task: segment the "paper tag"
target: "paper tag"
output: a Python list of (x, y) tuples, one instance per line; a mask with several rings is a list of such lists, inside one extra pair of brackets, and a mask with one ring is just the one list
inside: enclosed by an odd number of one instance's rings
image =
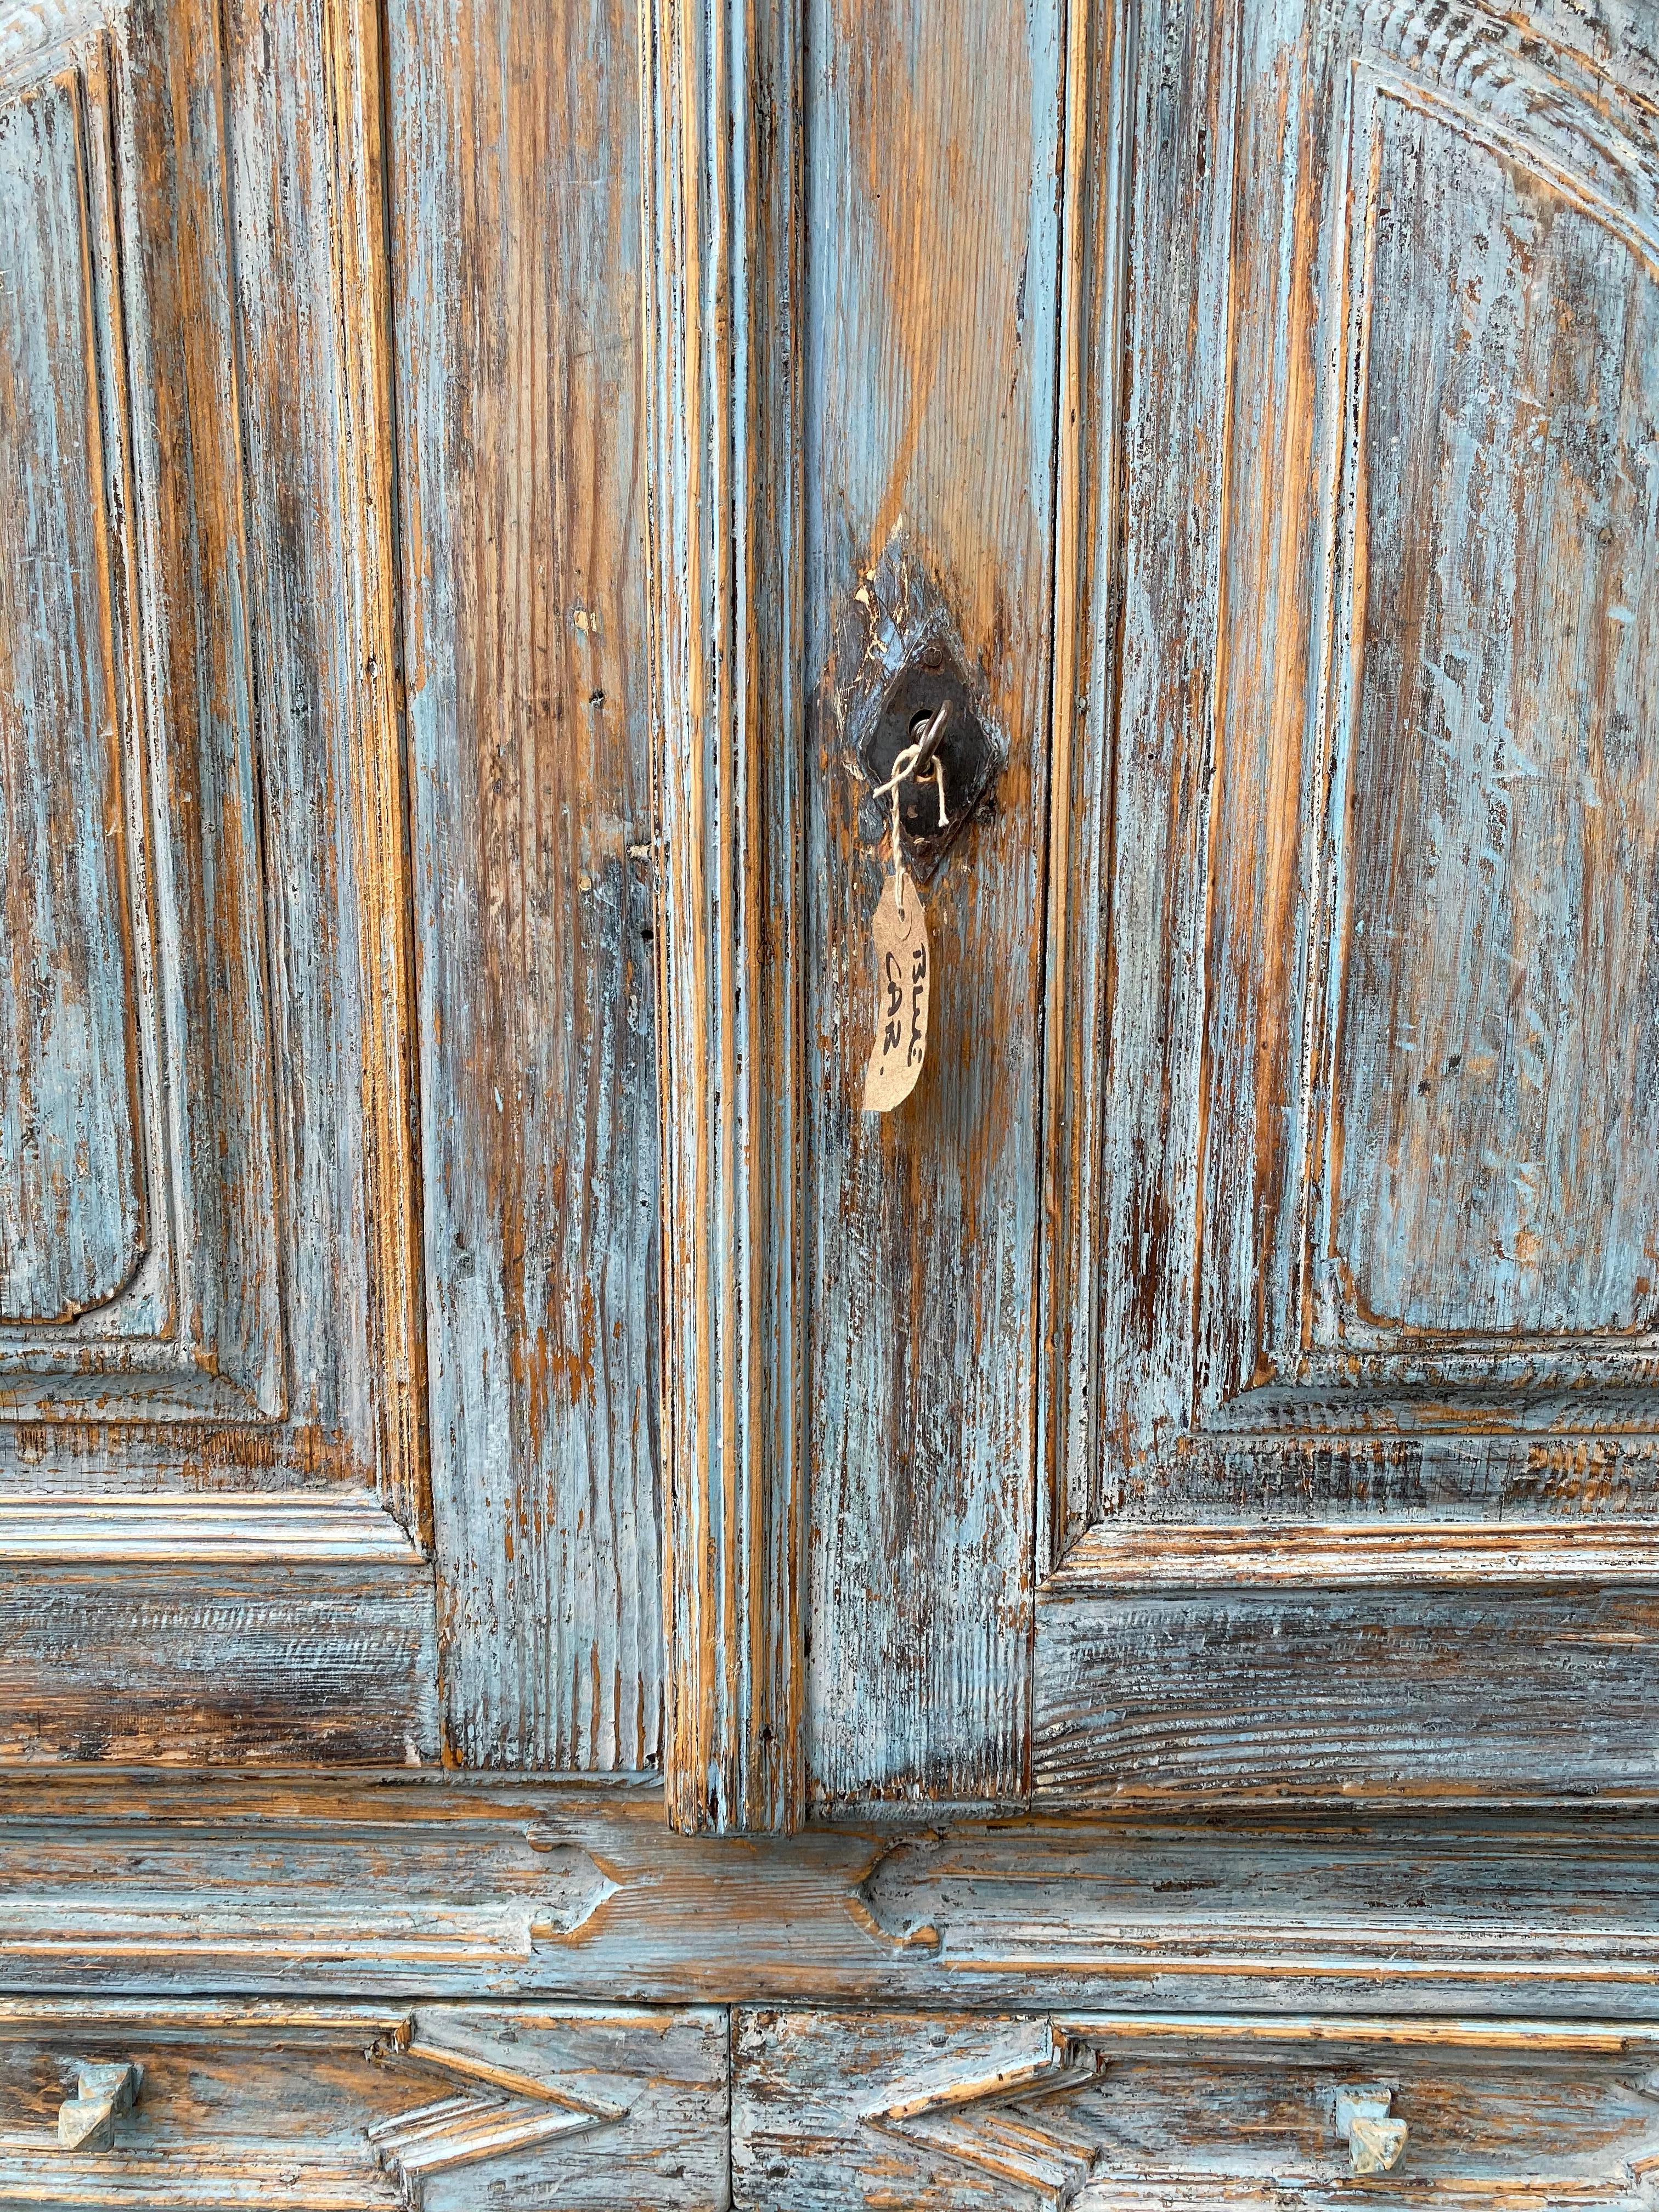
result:
[(923, 906), (915, 885), (902, 870), (887, 877), (873, 922), (877, 1010), (876, 1035), (866, 1075), (862, 1105), (866, 1112), (886, 1112), (899, 1105), (913, 1091), (921, 1071), (926, 1049), (931, 981), (931, 964)]

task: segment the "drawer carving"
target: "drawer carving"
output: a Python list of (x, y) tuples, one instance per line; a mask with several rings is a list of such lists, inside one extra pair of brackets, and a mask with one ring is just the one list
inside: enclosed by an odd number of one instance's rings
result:
[(674, 2212), (714, 2212), (728, 2202), (726, 2014), (714, 2008), (375, 2005), (113, 2000), (0, 2001), (0, 2205), (65, 2212), (70, 2208), (180, 2208), (188, 2212), (544, 2212), (549, 2208), (674, 2208)]
[(629, 2106), (547, 2069), (530, 2071), (533, 2054), (521, 2054), (516, 2023), (499, 2019), (472, 2033), (452, 2008), (417, 2025), (413, 2017), (392, 2043), (387, 2057), (436, 2080), (446, 2092), (428, 2103), (371, 2125), (366, 2134), (380, 2167), (396, 2178), (407, 2198), (420, 2200), (428, 2178), (459, 2167), (489, 2163), (566, 2136), (617, 2124), (628, 2118)]
[(1295, 2017), (863, 2014), (751, 2010), (737, 2014), (733, 2039), (733, 2204), (763, 2212), (969, 2212), (1018, 2206), (1048, 2212), (1276, 2212), (1289, 2202), (1304, 2212), (1347, 2205), (1480, 2209), (1649, 2208), (1659, 2166), (1659, 2033), (1620, 2026)]

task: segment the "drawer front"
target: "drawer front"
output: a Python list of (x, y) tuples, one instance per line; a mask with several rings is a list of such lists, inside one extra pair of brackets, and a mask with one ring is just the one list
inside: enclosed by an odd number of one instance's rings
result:
[(1650, 2175), (1659, 2170), (1659, 2036), (1612, 2026), (1296, 2019), (918, 2015), (750, 2010), (738, 2015), (733, 2040), (733, 2203), (760, 2212), (834, 2212), (843, 2206), (942, 2212), (1015, 2205), (1090, 2211), (1340, 2205), (1475, 2207), (1650, 2206)]
[(716, 2008), (419, 2007), (113, 2000), (0, 2004), (0, 2204), (48, 2212), (82, 2206), (193, 2212), (369, 2212), (369, 2207), (434, 2212), (550, 2212), (550, 2208), (675, 2208), (675, 2212), (716, 2212), (727, 2203), (726, 2016)]

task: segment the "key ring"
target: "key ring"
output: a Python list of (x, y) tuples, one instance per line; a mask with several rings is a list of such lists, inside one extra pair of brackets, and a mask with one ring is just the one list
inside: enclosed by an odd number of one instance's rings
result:
[(940, 830), (949, 824), (943, 764), (935, 756), (949, 712), (949, 700), (942, 702), (915, 741), (896, 756), (889, 780), (876, 787), (875, 797), (890, 797), (890, 856), (896, 878), (897, 904), (901, 915), (903, 910), (904, 872), (899, 863), (900, 816), (899, 788), (904, 781), (933, 780), (938, 789)]

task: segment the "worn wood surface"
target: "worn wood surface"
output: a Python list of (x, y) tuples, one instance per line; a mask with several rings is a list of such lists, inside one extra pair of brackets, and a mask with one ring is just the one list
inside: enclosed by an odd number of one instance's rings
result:
[(433, 1444), (449, 1749), (464, 1762), (592, 1768), (653, 1763), (662, 1742), (661, 1510), (657, 1489), (657, 1150), (653, 1009), (637, 73), (633, 8), (613, 0), (514, 7), (395, 0), (386, 13), (404, 630), (412, 786)]
[[(68, 1470), (76, 1487), (143, 1486), (213, 1470), (221, 1481), (358, 1480), (418, 1531), (422, 1525), (418, 1313), (412, 1270), (405, 945), (409, 900), (392, 687), (388, 422), (376, 301), (385, 300), (375, 41), (348, 7), (285, 9), (277, 25), (173, 3), (132, 12), (108, 30), (54, 9), (9, 10), (0, 68), (9, 184), (7, 295), (18, 314), (7, 380), (36, 411), (18, 424), (19, 496), (87, 538), (81, 611), (52, 605), (64, 582), (49, 535), (33, 550), (21, 507), (6, 544), (24, 555), (8, 650), (51, 651), (54, 678), (103, 699), (90, 735), (54, 707), (44, 664), (7, 684), (9, 871), (19, 898), (5, 998), (15, 1081), (30, 1090), (30, 1142), (7, 1169), (6, 1238), (21, 1253), (42, 1231), (29, 1177), (46, 1175), (82, 1224), (56, 1237), (66, 1289), (12, 1298), (0, 1337), (6, 1480), (21, 1488)], [(46, 422), (46, 364), (72, 354), (82, 422)], [(31, 792), (54, 792), (52, 854), (27, 860)], [(63, 767), (21, 750), (36, 704), (52, 718)], [(129, 1252), (119, 1278), (76, 1255), (119, 1235)], [(112, 1085), (127, 1096), (128, 1137), (98, 1122)], [(123, 1063), (75, 1024), (95, 1002)]]
[[(385, 33), (350, 0), (144, 0), (104, 31), (47, 4), (0, 12), (0, 189), (16, 216), (0, 305), (0, 421), (26, 453), (0, 546), (0, 780), (10, 1058), (0, 1077), (0, 1362), (8, 1375), (0, 1539), (0, 2201), (310, 2205), (767, 2204), (1328, 2205), (1352, 2196), (1348, 2096), (1408, 2135), (1382, 2203), (1638, 2205), (1659, 2167), (1659, 1838), (1653, 1821), (1651, 762), (1659, 79), (1643, 13), (1229, 0), (1213, 7), (723, 9), (393, 0)], [(943, 626), (1006, 759), (991, 808), (927, 890), (938, 976), (924, 1084), (881, 1126), (856, 1114), (876, 854), (848, 749), (925, 624)], [(52, 2148), (76, 2058), (143, 2063), (147, 2091), (97, 2164)], [(440, 1753), (471, 1765), (612, 1770), (590, 1779), (423, 1772)], [(65, 842), (34, 796), (67, 787), (83, 834)], [(667, 1289), (657, 1294), (659, 1072)]]
[[(9, 975), (0, 1012), (0, 1319), (58, 1324), (113, 1298), (142, 1261), (146, 1240), (130, 885), (127, 881), (121, 731), (131, 720), (125, 690), (129, 580), (109, 513), (128, 507), (122, 385), (108, 355), (119, 346), (118, 301), (100, 300), (89, 280), (95, 251), (107, 266), (108, 205), (88, 204), (108, 167), (82, 172), (82, 94), (77, 72), (69, 68), (30, 86), (0, 112), (0, 192), (15, 228), (0, 307), (0, 436), (10, 455), (0, 589), (0, 860)], [(113, 386), (114, 449), (106, 464), (100, 390)], [(95, 826), (97, 835), (64, 841), (52, 825), (65, 817)]]
[(430, 1568), (398, 1523), (368, 1498), (334, 1502), (315, 1492), (252, 1496), (51, 1498), (0, 1503), (0, 1762), (338, 1761), (348, 1765), (436, 1759), (434, 1607)]
[[(1196, 1792), (1485, 1796), (1646, 1790), (1654, 1698), (1644, 1515), (1653, 1502), (1650, 999), (1651, 653), (1643, 648), (1659, 525), (1647, 492), (1659, 207), (1652, 23), (1541, 5), (1524, 22), (1477, 8), (1304, 7), (1243, 0), (1202, 11), (1146, 9), (1073, 56), (1073, 113), (1104, 115), (1105, 162), (1070, 186), (1066, 387), (1082, 423), (1073, 483), (1062, 434), (1059, 636), (1090, 682), (1057, 683), (1057, 756), (1076, 800), (1054, 838), (1050, 1126), (1053, 1533), (1037, 1612), (1032, 1779), (1048, 1802)], [(1511, 1556), (1511, 1520), (1537, 1522)]]
[[(976, 4), (955, 9), (948, 39), (928, 9), (817, 0), (809, 15), (807, 650), (813, 680), (805, 821), (808, 869), (810, 1437), (813, 1486), (808, 1714), (811, 1788), (824, 1803), (863, 1794), (991, 1796), (1023, 1787), (1034, 1491), (1042, 939), (1055, 380), (1061, 9)], [(934, 965), (927, 1069), (896, 1115), (862, 1116), (859, 1088), (872, 1026), (868, 950), (881, 861), (859, 834), (864, 786), (847, 755), (848, 738), (925, 622), (948, 621), (1006, 754), (990, 817), (968, 830), (926, 894)]]
[(1407, 2124), (1407, 2148), (1397, 2169), (1364, 2182), (1366, 2202), (1400, 2204), (1641, 2207), (1659, 2146), (1659, 2118), (1649, 2087), (1656, 2046), (1651, 2034), (1607, 2023), (1484, 2029), (1476, 2023), (1187, 2018), (1141, 2021), (1070, 2015), (983, 2020), (950, 2016), (743, 2011), (733, 2031), (733, 2204), (823, 2212), (874, 2204), (936, 2209), (1019, 2205), (1081, 2212), (1181, 2212), (1206, 2205), (1350, 2204), (1358, 2193), (1339, 2100), (1358, 2088)]
[[(48, 1186), (77, 1181), (79, 1224), (62, 1222), (64, 1282), (9, 1293), (3, 1352), (8, 1410), (174, 1412), (276, 1415), (287, 1389), (272, 1232), (276, 1176), (246, 542), (221, 52), (216, 21), (189, 5), (129, 21), (123, 32), (14, 8), (0, 106), (7, 114), (8, 233), (17, 239), (7, 381), (36, 418), (8, 407), (23, 465), (19, 502), (78, 514), (88, 563), (81, 592), (100, 617), (92, 629), (52, 599), (64, 585), (49, 538), (30, 550), (23, 512), (9, 536), (9, 653), (30, 638), (56, 661), (58, 696), (72, 684), (99, 701), (94, 726), (57, 730), (84, 764), (63, 797), (83, 806), (53, 866), (28, 847), (35, 712), (58, 713), (26, 665), (7, 708), (8, 1029), (28, 1109), (9, 1106), (8, 1246), (59, 1239)], [(95, 1101), (112, 1082), (128, 1093), (130, 1162)], [(41, 411), (70, 379), (82, 387), (82, 436)], [(121, 1040), (119, 1066), (70, 1010), (98, 997), (100, 1034)], [(198, 85), (198, 131), (174, 132), (172, 99)], [(60, 205), (52, 232), (29, 208)], [(87, 768), (105, 787), (91, 805)], [(94, 1231), (87, 1210), (112, 1208)]]
[[(1349, 380), (1363, 392), (1364, 426), (1349, 456), (1350, 539), (1336, 617), (1339, 692), (1324, 1062), (1326, 1160), (1313, 1243), (1313, 1340), (1321, 1346), (1419, 1336), (1642, 1339), (1656, 1324), (1654, 1216), (1659, 1209), (1659, 957), (1649, 922), (1659, 864), (1658, 530), (1644, 479), (1659, 402), (1659, 133), (1638, 109), (1627, 131), (1599, 84), (1558, 81), (1585, 109), (1528, 124), (1558, 80), (1495, 55), (1474, 101), (1437, 49), (1401, 27), (1383, 43), (1411, 71), (1360, 88), (1351, 165), (1367, 194), (1355, 228)], [(1496, 137), (1475, 135), (1493, 108)]]
[[(1210, 744), (1209, 681), (1217, 657), (1214, 601), (1219, 489), (1224, 477), (1227, 325), (1224, 307), (1236, 59), (1235, 9), (1140, 9), (1133, 52), (1124, 62), (1134, 149), (1127, 190), (1109, 203), (1128, 237), (1106, 243), (1095, 313), (1103, 352), (1125, 356), (1115, 483), (1083, 462), (1091, 496), (1077, 520), (1093, 523), (1075, 549), (1079, 593), (1088, 592), (1090, 649), (1115, 672), (1115, 685), (1091, 685), (1081, 744), (1113, 762), (1090, 812), (1069, 826), (1073, 878), (1095, 840), (1106, 844), (1105, 881), (1092, 906), (1079, 902), (1060, 943), (1072, 991), (1094, 977), (1104, 1053), (1081, 1056), (1070, 1085), (1048, 1103), (1059, 1127), (1091, 1113), (1089, 1093), (1103, 1088), (1100, 1250), (1101, 1457), (1071, 1460), (1056, 1523), (1071, 1533), (1121, 1502), (1128, 1470), (1183, 1419), (1191, 1346), (1190, 1276), (1182, 1274), (1195, 1206), (1197, 1072), (1191, 1047), (1202, 1023), (1203, 802)], [(1126, 287), (1103, 282), (1117, 252), (1129, 257)], [(1093, 933), (1109, 928), (1107, 958), (1091, 970)]]
[[(392, 1757), (434, 1752), (421, 1340), (409, 1059), (409, 884), (396, 696), (380, 68), (373, 20), (344, 2), (265, 12), (161, 0), (110, 21), (53, 7), (11, 7), (0, 24), (9, 453), (6, 651), (33, 656), (4, 685), (1, 814), (15, 912), (0, 996), (9, 1038), (3, 1211), (9, 1289), (0, 1336), (0, 1474), (18, 1512), (6, 1598), (7, 1758)], [(184, 1502), (194, 1491), (270, 1492), (251, 1546), (193, 1522)], [(343, 1548), (321, 1564), (307, 1515), (337, 1511)], [(151, 1492), (179, 1501), (169, 1553), (140, 1499)]]
[[(1650, 422), (1659, 137), (1634, 80), (1621, 97), (1595, 63), (1455, 9), (1431, 24), (1382, 8), (1293, 46), (1270, 11), (1248, 12), (1238, 162), (1252, 229), (1294, 240), (1279, 260), (1243, 249), (1234, 261), (1231, 468), (1220, 599), (1229, 653), (1216, 693), (1218, 765), (1207, 874), (1208, 1003), (1196, 1404), (1200, 1422), (1264, 1382), (1295, 1382), (1340, 1431), (1349, 1389), (1382, 1420), (1408, 1365), (1462, 1354), (1443, 1425), (1479, 1431), (1513, 1420), (1509, 1403), (1565, 1382), (1605, 1383), (1610, 1339), (1643, 1330), (1650, 1198), (1610, 1164), (1647, 1157), (1651, 1077), (1613, 971), (1640, 990), (1656, 856), (1645, 841), (1640, 619), (1656, 540), (1643, 497), (1624, 505), (1631, 426)], [(1591, 1065), (1613, 1121), (1586, 1111)], [(1481, 1357), (1510, 1358), (1482, 1393)]]
[(666, 1801), (670, 1820), (689, 1831), (791, 1828), (804, 1811), (802, 1573), (806, 1524), (805, 1328), (811, 1285), (802, 1261), (802, 936), (801, 461), (805, 205), (801, 179), (803, 27), (795, 2), (750, 14), (674, 0), (643, 0), (640, 45), (648, 185), (654, 761), (660, 875), (659, 976), (664, 1219), (662, 1481), (668, 1544)]
[[(1139, 37), (1121, 532), (1124, 587), (1114, 786), (1080, 836), (1111, 848), (1106, 1086), (1103, 1350), (1108, 1444), (1099, 1477), (1069, 1483), (1069, 1528), (1091, 1510), (1164, 1510), (1189, 1482), (1321, 1492), (1340, 1480), (1344, 1433), (1437, 1431), (1410, 1469), (1428, 1504), (1474, 1491), (1490, 1437), (1511, 1430), (1651, 1431), (1646, 1363), (1651, 1085), (1642, 988), (1655, 857), (1647, 842), (1644, 617), (1655, 527), (1630, 459), (1650, 427), (1659, 141), (1632, 33), (1542, 7), (1543, 44), (1476, 9), (1340, 9), (1322, 18), (1253, 1), (1182, 19), (1209, 58), (1165, 70), (1153, 15)], [(1196, 425), (1169, 471), (1164, 423)], [(1117, 617), (1098, 591), (1096, 645)]]
[(406, 817), (396, 718), (390, 398), (378, 46), (373, 10), (348, 0), (281, 10), (231, 7), (225, 15), (228, 210), (234, 223), (237, 366), (244, 422), (250, 635), (257, 690), (258, 805), (264, 836), (272, 1024), (269, 1049), (286, 1252), (273, 1253), (271, 1224), (261, 1224), (260, 1270), (284, 1281), (291, 1419), (335, 1444), (338, 1474), (373, 1469), (387, 1505), (420, 1537), (428, 1524), (421, 1447), (423, 1395), (413, 1158)]
[(1107, 1126), (1117, 1103), (1104, 1074), (1112, 939), (1109, 873), (1123, 518), (1125, 301), (1139, 46), (1133, 10), (1081, 4), (1067, 10), (1054, 544), (1054, 585), (1044, 1021), (1042, 1234), (1040, 1259), (1039, 1467), (1035, 1567), (1040, 1577), (1085, 1525), (1103, 1456), (1109, 1397), (1101, 1365), (1103, 1288), (1111, 1261), (1103, 1237), (1103, 1184)]
[(1430, 1522), (1409, 1529), (1367, 1523), (1243, 1531), (1205, 1524), (1091, 1532), (1045, 1586), (1038, 1608), (1033, 1758), (1035, 1795), (1051, 1802), (1200, 1796), (1534, 1800), (1595, 1794), (1650, 1797), (1658, 1693), (1659, 1540), (1639, 1522), (1596, 1533), (1541, 1522), (1504, 1528)]
[[(667, 2207), (724, 2212), (726, 2190), (726, 2021), (719, 2011), (417, 2006), (227, 2003), (222, 2001), (0, 2002), (0, 2203), (52, 2212), (73, 2207), (293, 2208), (293, 2212), (469, 2211), (475, 2206)], [(111, 2148), (66, 2155), (57, 2145), (56, 2112), (76, 2084), (76, 2060), (112, 2053), (143, 2069), (136, 2106), (118, 2118)]]
[(1087, 2002), (1104, 2009), (1620, 2017), (1659, 2020), (1659, 1835), (1650, 1815), (1455, 1812), (1141, 1815), (820, 1829), (786, 1839), (685, 1838), (665, 1830), (660, 1786), (394, 1771), (355, 1778), (265, 1771), (205, 1777), (66, 1770), (12, 1775), (0, 1789), (0, 1985), (15, 1991), (467, 1996), (659, 2003), (866, 2004), (975, 2012)]

